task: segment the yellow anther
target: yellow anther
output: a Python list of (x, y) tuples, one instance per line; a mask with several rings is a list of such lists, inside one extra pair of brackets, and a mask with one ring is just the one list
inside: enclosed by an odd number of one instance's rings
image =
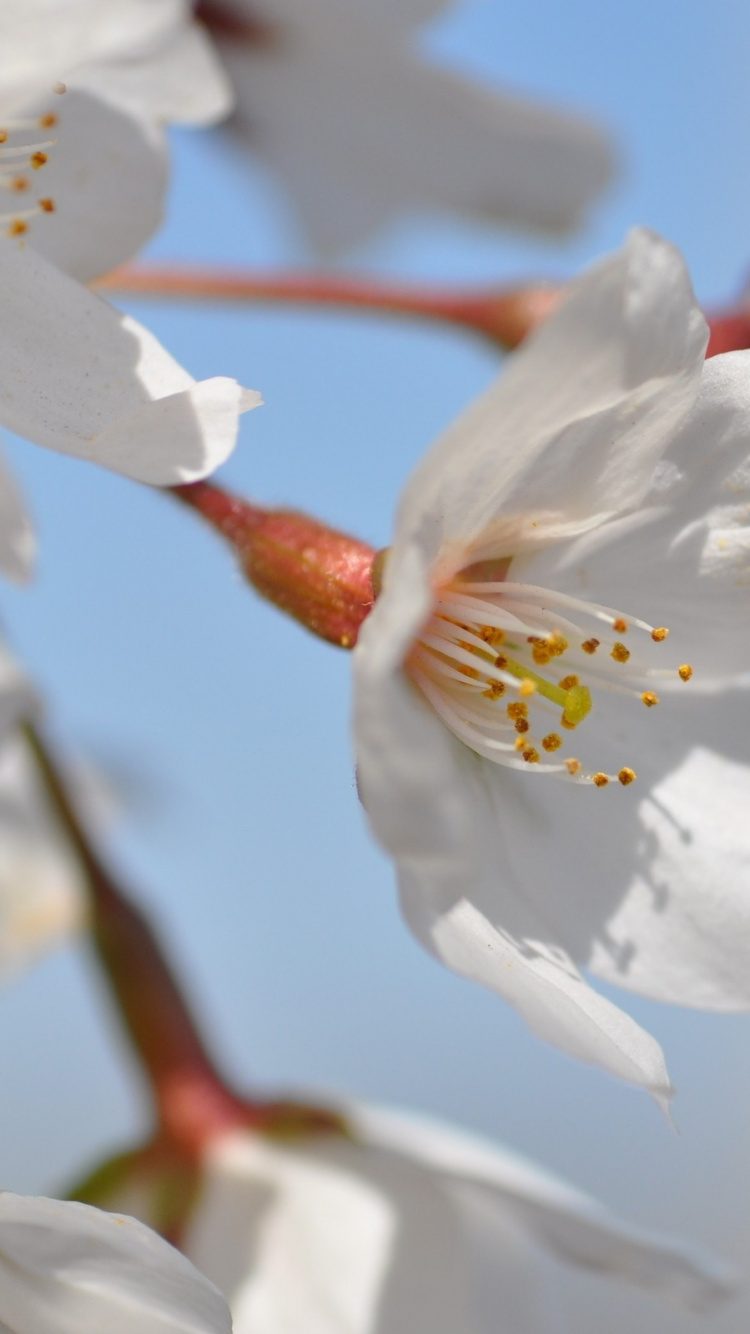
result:
[(522, 702), (515, 701), (506, 705), (506, 711), (509, 718), (513, 720), (524, 719), (528, 717), (528, 706)]
[(630, 656), (630, 650), (627, 649), (625, 645), (617, 641), (613, 646), (610, 657), (617, 662), (624, 663), (628, 661)]
[(532, 648), (532, 657), (535, 663), (540, 666), (545, 666), (550, 662), (553, 655), (548, 650), (546, 646), (542, 641), (534, 644)]
[(479, 637), (485, 641), (489, 646), (494, 647), (500, 646), (505, 641), (505, 632), (498, 627), (488, 626), (481, 626), (478, 631)]
[(507, 667), (507, 663), (508, 661), (506, 657), (502, 655), (498, 655), (495, 660), (495, 666), (500, 669), (503, 669)]
[(659, 697), (653, 692), (647, 691), (642, 693), (641, 698), (642, 702), (649, 708), (653, 707), (659, 703)]
[(577, 775), (580, 771), (581, 767), (580, 761), (575, 758), (569, 758), (564, 762), (569, 773), (573, 776)]
[(56, 114), (52, 112), (47, 112), (40, 117), (38, 121), (39, 128), (50, 128), (57, 124), (58, 119)]
[(599, 787), (604, 787), (608, 785), (610, 780), (608, 776), (601, 772), (597, 772), (592, 777), (593, 784)]
[(529, 731), (530, 725), (527, 719), (523, 718), (518, 718), (514, 725), (517, 732), (522, 734)]
[(582, 650), (592, 656), (596, 651), (600, 644), (599, 640), (592, 637), (581, 644)]
[(623, 767), (618, 774), (618, 780), (624, 787), (634, 782), (637, 776), (634, 770), (628, 767)]
[(53, 198), (43, 198), (38, 201), (40, 209), (45, 212), (50, 213), (55, 211), (55, 204)]
[(0, 129), (0, 144), (7, 142), (8, 136), (8, 131), (4, 129)]
[(515, 749), (518, 751), (522, 751), (526, 746), (526, 742), (523, 737), (520, 736), (516, 738), (515, 745)]
[(651, 631), (651, 637), (654, 642), (663, 642), (668, 637), (669, 631), (667, 627), (657, 627)]
[(522, 757), (526, 763), (538, 763), (540, 759), (538, 751), (532, 747), (530, 747), (522, 752)]
[(555, 631), (547, 638), (546, 643), (547, 650), (551, 656), (560, 656), (564, 654), (569, 647), (568, 642), (560, 632)]
[(17, 219), (11, 222), (7, 230), (7, 235), (11, 237), (21, 236), (29, 230), (26, 222), (19, 219)]
[(525, 677), (521, 682), (519, 689), (519, 693), (523, 696), (528, 697), (534, 694), (537, 688), (535, 681), (528, 677)]
[(558, 750), (562, 745), (562, 739), (557, 733), (551, 733), (542, 738), (542, 746), (546, 751), (551, 752)]
[(628, 630), (628, 623), (624, 618), (618, 617), (613, 623), (613, 628), (615, 632), (622, 634), (626, 633)]
[(559, 687), (564, 691), (568, 691), (579, 685), (579, 680), (578, 676), (572, 674), (563, 678), (559, 683)]
[(11, 181), (8, 187), (15, 192), (21, 192), (26, 191), (29, 187), (29, 182), (27, 178), (20, 176), (18, 176)]
[(590, 691), (584, 686), (575, 686), (570, 689), (566, 695), (561, 723), (568, 728), (574, 728), (585, 718), (590, 711), (592, 706)]
[(683, 664), (678, 669), (678, 674), (683, 681), (686, 682), (690, 680), (693, 674), (693, 668), (688, 664)]
[(38, 170), (46, 164), (48, 160), (47, 154), (40, 151), (36, 151), (29, 157), (30, 164), (34, 170)]
[(506, 687), (503, 682), (491, 682), (487, 690), (482, 692), (484, 698), (495, 700), (499, 698), (505, 693)]

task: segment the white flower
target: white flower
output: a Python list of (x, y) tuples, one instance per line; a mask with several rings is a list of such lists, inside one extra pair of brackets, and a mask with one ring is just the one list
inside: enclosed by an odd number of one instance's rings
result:
[[(227, 82), (204, 35), (191, 20), (190, 5), (178, 0), (10, 0), (0, 14), (0, 187), (9, 205), (0, 207), (0, 221), (9, 235), (0, 240), (0, 424), (48, 447), (101, 463), (134, 479), (161, 486), (194, 480), (214, 470), (235, 447), (239, 414), (258, 404), (259, 396), (220, 376), (197, 384), (139, 323), (120, 314), (72, 280), (90, 281), (132, 256), (160, 223), (168, 173), (162, 120), (212, 121), (229, 109)], [(0, 463), (0, 566), (19, 579), (29, 574), (33, 544), (30, 522), (15, 486)], [(68, 91), (56, 98), (53, 85), (65, 78)]]
[(182, 1255), (134, 1219), (105, 1213), (85, 1205), (0, 1192), (0, 1329), (6, 1334), (231, 1334), (231, 1319), (224, 1299)]
[[(228, 80), (202, 29), (192, 21), (190, 5), (180, 0), (6, 0), (0, 15), (0, 181), (14, 196), (0, 212), (17, 225), (36, 219), (28, 239), (68, 273), (87, 282), (132, 257), (161, 222), (167, 182), (166, 122), (207, 123), (227, 115), (232, 103)], [(53, 201), (55, 219), (40, 215), (39, 201)], [(68, 90), (64, 97), (55, 96), (54, 88)]]
[(293, 196), (310, 237), (319, 248), (329, 251), (355, 243), (406, 210), (437, 208), (496, 223), (555, 230), (573, 227), (611, 175), (611, 153), (602, 133), (581, 119), (495, 92), (420, 59), (413, 30), (445, 5), (438, 0), (363, 3), (359, 0), (204, 0), (197, 10), (213, 28), (234, 83), (237, 106), (235, 126), (280, 175)]
[(706, 331), (679, 254), (661, 239), (636, 231), (622, 251), (594, 268), (481, 399), (460, 418), (417, 469), (402, 498), (382, 592), (356, 648), (355, 722), (360, 788), (375, 833), (397, 862), (404, 914), (421, 941), (450, 967), (490, 986), (516, 1005), (538, 1035), (665, 1098), (671, 1091), (659, 1045), (621, 1011), (587, 986), (576, 965), (653, 998), (718, 1011), (750, 1008), (750, 869), (747, 669), (750, 662), (750, 354), (732, 353), (703, 364)]
[(593, 1200), (531, 1164), (487, 1142), (420, 1117), (362, 1106), (347, 1108), (355, 1140), (329, 1137), (294, 1147), (278, 1145), (247, 1132), (217, 1139), (205, 1159), (203, 1184), (182, 1242), (187, 1255), (228, 1297), (237, 1334), (460, 1334), (496, 1334), (500, 1330), (539, 1334), (551, 1325), (539, 1298), (536, 1247), (569, 1264), (623, 1279), (688, 1305), (704, 1306), (732, 1290), (725, 1271), (697, 1254), (624, 1225)]

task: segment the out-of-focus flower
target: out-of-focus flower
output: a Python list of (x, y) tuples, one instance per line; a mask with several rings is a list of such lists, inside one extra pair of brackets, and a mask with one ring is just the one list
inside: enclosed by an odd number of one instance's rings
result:
[[(192, 21), (189, 4), (176, 0), (70, 0), (8, 0), (0, 18), (0, 182), (13, 197), (0, 210), (16, 228), (36, 218), (28, 240), (64, 270), (86, 282), (132, 257), (161, 222), (167, 179), (167, 155), (163, 123), (209, 124), (227, 114), (232, 104), (229, 84), (204, 30)], [(67, 87), (64, 98), (54, 95)]]
[(249, 147), (261, 154), (286, 183), (314, 245), (328, 252), (355, 243), (406, 210), (438, 208), (486, 221), (556, 231), (573, 227), (611, 176), (611, 152), (603, 134), (584, 120), (495, 92), (420, 59), (413, 29), (446, 6), (438, 0), (417, 3), (350, 0), (202, 0), (197, 11), (213, 31), (234, 81), (237, 109), (234, 124)]
[(462, 416), (416, 470), (402, 497), (381, 596), (363, 627), (356, 653), (355, 725), (360, 792), (377, 836), (397, 862), (405, 918), (423, 943), (450, 967), (495, 989), (518, 1008), (538, 1035), (666, 1098), (671, 1090), (659, 1045), (624, 1013), (589, 987), (575, 964), (646, 996), (705, 1009), (736, 1010), (750, 1007), (750, 773), (746, 740), (750, 565), (750, 356), (739, 351), (703, 362), (706, 331), (679, 254), (660, 238), (636, 231), (622, 251), (595, 267), (477, 403)]
[[(71, 279), (88, 281), (129, 258), (160, 223), (166, 180), (165, 119), (201, 122), (218, 118), (228, 107), (227, 83), (205, 37), (191, 20), (189, 6), (176, 0), (118, 0), (105, 6), (89, 0), (13, 0), (0, 15), (0, 187), (9, 204), (0, 211), (8, 235), (0, 240), (0, 424), (51, 448), (92, 460), (140, 481), (163, 486), (197, 478), (216, 469), (235, 445), (239, 414), (258, 404), (259, 396), (223, 376), (196, 383), (140, 324), (118, 313)], [(30, 522), (14, 484), (4, 471), (0, 479), (0, 563), (7, 574), (22, 578), (28, 574), (33, 544)], [(66, 79), (67, 91), (56, 99), (55, 80)]]
[(231, 1317), (221, 1294), (179, 1253), (135, 1219), (105, 1213), (85, 1205), (0, 1192), (0, 1329), (13, 1334), (231, 1334)]
[[(220, 1135), (207, 1144), (201, 1167), (201, 1182), (180, 1235), (184, 1252), (228, 1297), (237, 1334), (339, 1334), (478, 1334), (482, 1331), (539, 1334), (557, 1325), (539, 1297), (539, 1264), (545, 1252), (566, 1263), (638, 1285), (689, 1306), (704, 1307), (733, 1291), (727, 1271), (701, 1254), (623, 1224), (598, 1203), (530, 1163), (490, 1143), (425, 1118), (355, 1104), (345, 1111), (353, 1137), (327, 1136), (284, 1144), (247, 1131)], [(131, 1176), (131, 1193), (123, 1185), (111, 1202), (150, 1221), (149, 1198), (162, 1198), (156, 1175), (151, 1182)]]
[(22, 737), (11, 732), (0, 744), (0, 981), (10, 977), (45, 951), (81, 928), (85, 919), (85, 889), (80, 868), (50, 808), (33, 759)]

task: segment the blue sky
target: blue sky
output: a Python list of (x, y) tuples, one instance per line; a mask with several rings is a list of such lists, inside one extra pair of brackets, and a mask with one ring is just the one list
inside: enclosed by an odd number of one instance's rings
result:
[[(127, 776), (133, 807), (114, 836), (113, 857), (168, 936), (225, 1066), (246, 1085), (330, 1088), (427, 1109), (493, 1134), (581, 1183), (640, 1222), (700, 1238), (748, 1267), (747, 1201), (750, 1020), (693, 1014), (627, 997), (627, 1009), (663, 1042), (678, 1092), (674, 1135), (647, 1098), (542, 1046), (502, 1002), (440, 969), (409, 937), (398, 916), (390, 866), (368, 838), (356, 797), (348, 732), (349, 662), (254, 598), (213, 536), (168, 498), (16, 440), (8, 446), (36, 517), (41, 541), (40, 576), (30, 591), (2, 590), (0, 608), (13, 641), (48, 694), (50, 722), (58, 734)], [(750, 96), (747, 80), (750, 15), (741, 3), (540, 1), (513, 6), (487, 0), (459, 7), (424, 37), (431, 53), (487, 80), (572, 104), (608, 124), (620, 145), (622, 176), (583, 234), (565, 245), (546, 245), (435, 219), (410, 219), (346, 261), (351, 269), (448, 281), (490, 282), (573, 273), (639, 222), (662, 231), (683, 247), (701, 298), (719, 302), (739, 290), (750, 267)], [(263, 501), (300, 506), (380, 546), (387, 544), (394, 498), (427, 444), (495, 373), (499, 359), (461, 332), (309, 311), (173, 307), (140, 302), (132, 308), (195, 375), (232, 374), (264, 394), (265, 406), (245, 419), (240, 448), (222, 475), (227, 483)], [(81, 951), (68, 950), (48, 960), (4, 994), (0, 1008), (1, 1181), (24, 1190), (55, 1184), (144, 1124), (127, 1060), (111, 1046), (106, 1004)], [(174, 135), (174, 180), (168, 221), (150, 249), (153, 256), (263, 266), (309, 261), (275, 182), (211, 134)], [(747, 1328), (747, 1304), (701, 1322), (662, 1312), (645, 1299), (626, 1297), (606, 1326), (617, 1333), (658, 1317), (660, 1334), (701, 1328), (720, 1334)], [(570, 1294), (573, 1310), (590, 1313), (607, 1295), (594, 1284)]]

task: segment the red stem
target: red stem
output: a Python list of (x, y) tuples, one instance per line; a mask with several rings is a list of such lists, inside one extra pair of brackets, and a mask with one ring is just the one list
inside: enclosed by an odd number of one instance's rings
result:
[(46, 743), (34, 726), (27, 726), (27, 735), (57, 814), (78, 857), (90, 888), (91, 931), (93, 942), (120, 1015), (146, 1071), (156, 1101), (161, 1133), (185, 1150), (198, 1149), (211, 1134), (249, 1123), (250, 1108), (226, 1088), (210, 1059), (156, 937), (140, 911), (124, 895), (99, 860), (71, 802), (62, 777)]
[(116, 270), (96, 285), (101, 289), (153, 298), (163, 297), (196, 300), (242, 301), (254, 300), (355, 308), (372, 312), (442, 320), (471, 329), (507, 349), (515, 348), (534, 327), (545, 319), (560, 299), (560, 289), (527, 285), (519, 288), (459, 291), (438, 288), (430, 290), (406, 284), (387, 283), (356, 277), (322, 274), (269, 274), (173, 266), (141, 266)]

